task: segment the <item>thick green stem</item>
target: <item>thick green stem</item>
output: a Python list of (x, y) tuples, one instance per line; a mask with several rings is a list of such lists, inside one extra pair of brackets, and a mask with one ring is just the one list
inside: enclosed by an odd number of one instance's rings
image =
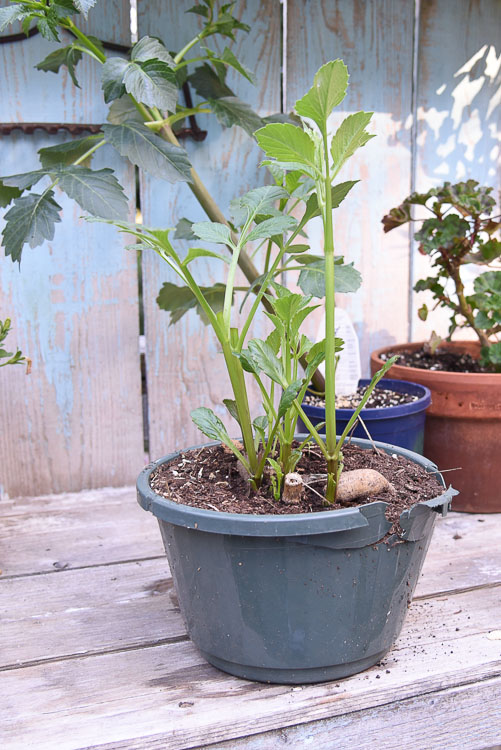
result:
[(252, 476), (255, 475), (258, 465), (257, 456), (256, 456), (250, 411), (244, 377), (243, 369), (238, 359), (234, 356), (231, 345), (228, 341), (221, 340), (222, 349), (234, 395), (244, 444)]
[(336, 359), (335, 330), (335, 272), (332, 209), (331, 185), (327, 136), (324, 133), (324, 148), (325, 170), (324, 184), (325, 196), (324, 229), (325, 277), (326, 294), (325, 299), (325, 316), (326, 324), (325, 328), (326, 342), (325, 377), (326, 446), (328, 455), (327, 462), (328, 481), (326, 498), (329, 503), (333, 503), (335, 499), (338, 463), (336, 449), (335, 379)]
[(106, 62), (106, 57), (103, 53), (81, 30), (74, 24), (72, 20), (68, 18), (65, 27), (75, 35), (89, 51), (91, 51), (97, 60), (102, 63)]

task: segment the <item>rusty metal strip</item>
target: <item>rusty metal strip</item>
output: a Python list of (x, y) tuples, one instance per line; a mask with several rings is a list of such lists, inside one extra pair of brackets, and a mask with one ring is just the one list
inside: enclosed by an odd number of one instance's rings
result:
[[(26, 134), (32, 135), (35, 130), (39, 129), (51, 134), (55, 134), (61, 130), (65, 130), (73, 135), (78, 135), (85, 132), (96, 134), (100, 132), (102, 126), (99, 124), (77, 123), (70, 123), (27, 122), (23, 123), (0, 123), (0, 135), (8, 136), (15, 130), (19, 130)], [(191, 138), (196, 141), (204, 141), (207, 135), (207, 131), (200, 129), (195, 121), (192, 127), (183, 128), (176, 132), (176, 137), (181, 140)]]

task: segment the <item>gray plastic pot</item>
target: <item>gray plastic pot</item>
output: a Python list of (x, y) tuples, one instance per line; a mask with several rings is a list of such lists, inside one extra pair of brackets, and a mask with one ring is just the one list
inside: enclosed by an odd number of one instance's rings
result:
[[(438, 475), (445, 493), (401, 513), (402, 535), (378, 544), (391, 527), (384, 514), (386, 503), (378, 502), (344, 510), (278, 516), (223, 513), (181, 505), (154, 494), (148, 480), (157, 466), (177, 458), (178, 452), (149, 465), (138, 477), (138, 503), (157, 517), (189, 636), (208, 661), (225, 672), (252, 680), (293, 684), (334, 680), (362, 671), (383, 658), (398, 636), (425, 557), (438, 511), (445, 515), (456, 491), (446, 487), (435, 465), (418, 454), (380, 442), (376, 445), (387, 452), (400, 454)], [(370, 449), (370, 442), (357, 438), (353, 443)]]

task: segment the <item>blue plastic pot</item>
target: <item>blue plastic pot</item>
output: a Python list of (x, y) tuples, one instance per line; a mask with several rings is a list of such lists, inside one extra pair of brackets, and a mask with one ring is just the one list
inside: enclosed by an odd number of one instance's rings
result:
[[(405, 393), (418, 396), (417, 400), (410, 403), (382, 408), (366, 408), (361, 411), (361, 417), (374, 441), (380, 441), (401, 447), (423, 455), (425, 412), (431, 401), (430, 390), (425, 386), (406, 381), (390, 379), (382, 379), (377, 387), (400, 393)], [(325, 408), (303, 404), (303, 409), (314, 426), (321, 423), (325, 422)], [(353, 414), (354, 409), (336, 409), (336, 430), (338, 434), (342, 433)], [(357, 423), (353, 436), (359, 438), (368, 438), (361, 424)], [(359, 386), (365, 386), (370, 383), (370, 379), (360, 379)], [(307, 431), (301, 421), (298, 424), (298, 431)], [(320, 432), (325, 435), (325, 426)]]

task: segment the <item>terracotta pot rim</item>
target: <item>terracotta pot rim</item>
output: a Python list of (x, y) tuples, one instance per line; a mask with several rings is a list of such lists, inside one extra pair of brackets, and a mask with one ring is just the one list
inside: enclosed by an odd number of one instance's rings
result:
[[(391, 377), (391, 373), (397, 371), (406, 379), (411, 381), (418, 377), (432, 379), (437, 382), (446, 381), (463, 382), (467, 381), (468, 385), (472, 385), (476, 384), (484, 386), (501, 386), (501, 373), (466, 373), (447, 371), (439, 371), (400, 365), (397, 362), (388, 373), (388, 377)], [(384, 363), (381, 359), (381, 354), (407, 349), (413, 350), (422, 347), (425, 341), (394, 344), (383, 347), (371, 353), (371, 360)], [(479, 351), (480, 347), (479, 342), (469, 341), (454, 341), (443, 343), (447, 348), (458, 349), (473, 349)]]

